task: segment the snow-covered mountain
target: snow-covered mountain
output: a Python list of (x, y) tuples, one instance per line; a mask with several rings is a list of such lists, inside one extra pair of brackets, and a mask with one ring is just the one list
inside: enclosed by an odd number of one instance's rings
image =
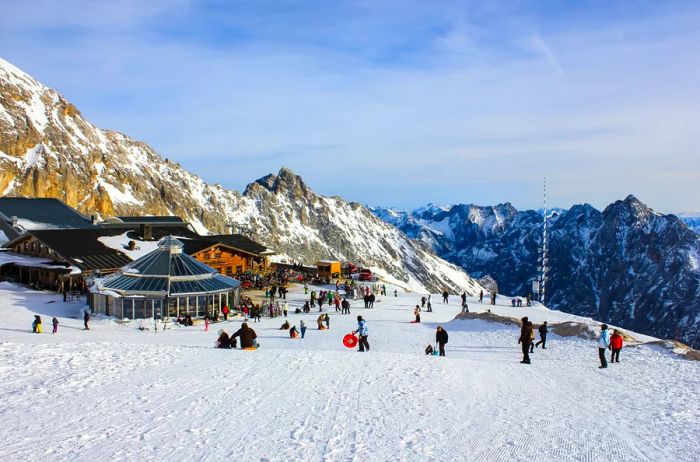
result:
[[(615, 202), (601, 212), (586, 203), (554, 212), (549, 223), (549, 261), (551, 269), (547, 290), (547, 305), (561, 310), (610, 322), (641, 332), (664, 338), (679, 338), (690, 342), (700, 329), (700, 236), (694, 233), (676, 216), (657, 214), (632, 195), (623, 200)], [(409, 236), (432, 247), (442, 257), (462, 267), (475, 277), (490, 275), (497, 281), (500, 291), (507, 294), (527, 294), (537, 271), (537, 257), (542, 238), (542, 211), (518, 211), (508, 203), (490, 207), (459, 204), (449, 207), (429, 207), (410, 212), (374, 208), (374, 213), (403, 230)]]
[(99, 213), (102, 217), (134, 214), (179, 215), (192, 223), (200, 232), (213, 231), (223, 232), (230, 224), (252, 227), (253, 237), (292, 259), (312, 263), (318, 258), (350, 258), (411, 289), (441, 291), (445, 288), (460, 291), (478, 292), (480, 286), (459, 268), (437, 257), (429, 248), (406, 237), (402, 232), (380, 220), (364, 207), (338, 198), (318, 196), (294, 173), (284, 168), (276, 175), (269, 175), (250, 184), (243, 193), (227, 190), (219, 185), (208, 185), (202, 179), (160, 156), (150, 147), (123, 134), (95, 127), (82, 116), (78, 109), (61, 96), (4, 60), (0, 59), (0, 194), (30, 197), (56, 197), (87, 214)]
[(700, 213), (689, 213), (680, 213), (676, 215), (693, 231), (700, 234)]

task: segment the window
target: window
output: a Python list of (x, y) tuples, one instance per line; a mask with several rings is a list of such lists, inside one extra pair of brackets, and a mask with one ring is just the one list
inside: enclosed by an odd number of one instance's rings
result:
[(226, 269), (226, 275), (231, 275), (233, 274), (232, 269), (234, 269), (230, 266), (229, 265)]
[(204, 256), (204, 260), (208, 260), (210, 259), (210, 255), (209, 253), (205, 253)]
[(215, 257), (216, 259), (220, 259), (222, 254), (220, 253), (222, 252), (217, 252), (216, 254), (215, 252)]

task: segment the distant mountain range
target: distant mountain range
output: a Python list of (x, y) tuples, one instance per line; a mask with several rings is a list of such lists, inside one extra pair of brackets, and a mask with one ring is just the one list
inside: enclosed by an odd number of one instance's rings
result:
[(700, 234), (700, 213), (680, 213), (676, 215), (693, 231)]
[[(567, 210), (553, 210), (549, 223), (549, 280), (547, 284), (547, 304), (555, 309), (591, 317), (662, 338), (678, 338), (691, 343), (700, 328), (700, 237), (676, 216), (656, 213), (632, 195), (607, 207), (602, 212), (587, 204), (577, 205)], [(478, 206), (467, 204), (423, 207), (410, 212), (383, 208), (371, 208), (377, 216), (399, 228), (412, 238), (434, 249), (438, 255), (462, 267), (474, 277), (491, 276), (497, 281), (501, 294), (527, 295), (537, 274), (538, 254), (542, 241), (542, 226), (543, 216), (541, 211), (518, 211), (510, 203), (494, 206)]]

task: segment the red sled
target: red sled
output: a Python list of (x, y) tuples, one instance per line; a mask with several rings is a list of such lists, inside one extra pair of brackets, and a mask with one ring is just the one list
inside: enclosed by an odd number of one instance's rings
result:
[(354, 348), (358, 343), (358, 339), (355, 335), (351, 333), (344, 336), (343, 341), (344, 346), (348, 348)]

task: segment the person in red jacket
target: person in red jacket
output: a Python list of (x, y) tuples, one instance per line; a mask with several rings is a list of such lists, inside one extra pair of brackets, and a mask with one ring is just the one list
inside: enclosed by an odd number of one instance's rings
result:
[(623, 345), (623, 338), (618, 330), (614, 330), (614, 332), (610, 339), (610, 347), (612, 351), (611, 358), (611, 362), (619, 362), (619, 355)]

